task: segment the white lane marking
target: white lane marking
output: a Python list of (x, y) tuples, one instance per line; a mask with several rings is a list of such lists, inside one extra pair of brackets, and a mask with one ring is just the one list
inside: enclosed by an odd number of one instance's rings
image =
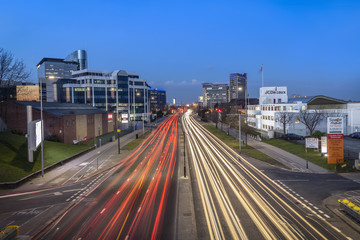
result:
[(99, 213), (101, 214), (107, 209), (105, 208)]

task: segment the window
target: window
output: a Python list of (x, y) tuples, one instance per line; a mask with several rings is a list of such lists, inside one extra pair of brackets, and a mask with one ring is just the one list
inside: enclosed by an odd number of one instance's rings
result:
[(302, 108), (303, 111), (307, 110), (306, 109), (305, 105), (303, 105)]
[(283, 111), (286, 111), (286, 106), (283, 106)]
[(293, 106), (291, 106), (290, 105), (289, 110), (293, 110)]
[(299, 124), (300, 122), (297, 118), (295, 121), (296, 124)]

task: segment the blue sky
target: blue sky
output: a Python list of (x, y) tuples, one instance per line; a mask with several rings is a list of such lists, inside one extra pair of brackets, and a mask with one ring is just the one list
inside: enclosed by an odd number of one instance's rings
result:
[(202, 95), (201, 82), (229, 83), (229, 74), (235, 72), (248, 73), (248, 85), (250, 97), (258, 97), (261, 84), (260, 66), (264, 65), (264, 86), (288, 86), (288, 94), (315, 95), (325, 95), (346, 100), (360, 100), (360, 1), (341, 0), (337, 1), (326, 0), (299, 1), (280, 0), (224, 1), (150, 1), (129, 0), (125, 1), (16, 1), (6, 0), (1, 2), (0, 29), (0, 47), (10, 51), (18, 58), (22, 58), (29, 69), (33, 72), (31, 80), (37, 82), (36, 64), (44, 57), (63, 58), (72, 51), (84, 48), (88, 54), (89, 69), (110, 70), (121, 69), (138, 74), (149, 82), (151, 86), (166, 89), (169, 103), (174, 96), (178, 102), (189, 103), (196, 101), (198, 96)]

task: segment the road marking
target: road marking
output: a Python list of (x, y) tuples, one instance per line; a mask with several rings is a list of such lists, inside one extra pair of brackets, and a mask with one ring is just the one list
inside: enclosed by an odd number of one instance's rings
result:
[(99, 213), (101, 214), (107, 209), (105, 208)]
[(88, 162), (84, 162), (80, 164), (78, 165), (80, 166), (85, 166), (89, 164)]

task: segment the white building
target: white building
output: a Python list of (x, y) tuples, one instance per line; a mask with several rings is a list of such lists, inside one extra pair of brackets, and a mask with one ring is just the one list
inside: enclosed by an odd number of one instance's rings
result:
[[(273, 137), (275, 131), (282, 131), (282, 127), (281, 123), (277, 120), (276, 113), (282, 112), (297, 113), (301, 110), (306, 110), (306, 105), (305, 101), (309, 99), (288, 99), (287, 91), (287, 87), (264, 87), (260, 88), (259, 105), (248, 105), (248, 124), (253, 127), (260, 130), (265, 132), (269, 137)], [(290, 125), (287, 125), (286, 133), (288, 132)]]
[(283, 133), (283, 124), (280, 123), (277, 116), (281, 113), (285, 112), (293, 115), (292, 120), (286, 124), (285, 133), (293, 133), (304, 136), (310, 135), (310, 133), (306, 126), (300, 122), (298, 118), (300, 110), (307, 110), (310, 112), (320, 111), (326, 115), (324, 119), (319, 123), (315, 129), (323, 132), (327, 132), (326, 116), (336, 116), (343, 117), (345, 122), (344, 134), (347, 135), (353, 132), (360, 131), (360, 102), (349, 102), (324, 96), (320, 96), (299, 98), (288, 98), (286, 87), (264, 87), (260, 89), (259, 105), (248, 105), (248, 124), (264, 133), (268, 137), (272, 138), (275, 132)]

